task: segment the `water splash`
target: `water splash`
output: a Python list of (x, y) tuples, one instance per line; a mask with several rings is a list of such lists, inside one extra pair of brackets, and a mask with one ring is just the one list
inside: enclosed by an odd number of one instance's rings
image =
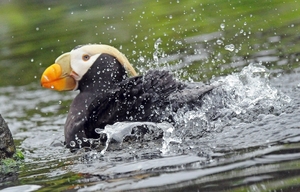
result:
[(181, 139), (175, 136), (175, 129), (171, 124), (167, 123), (158, 123), (157, 126), (158, 128), (162, 129), (164, 133), (163, 136), (163, 140), (162, 144), (161, 151), (163, 155), (169, 155), (171, 152), (170, 147), (171, 143), (175, 143), (177, 144), (181, 143)]
[(154, 44), (154, 47), (155, 51), (153, 53), (153, 59), (155, 64), (158, 64), (159, 62), (159, 58), (161, 57), (162, 53), (161, 47), (160, 49), (159, 46), (161, 45), (162, 41), (160, 38), (159, 39), (158, 38)]
[[(112, 141), (116, 142), (120, 144), (122, 143), (127, 136), (133, 136), (135, 140), (136, 139), (138, 140), (140, 136), (144, 134), (148, 131), (143, 129), (146, 125), (148, 130), (149, 129), (153, 128), (151, 127), (157, 128), (156, 123), (146, 122), (118, 122), (112, 125), (107, 125), (103, 131), (99, 132), (99, 134), (106, 134), (107, 139), (105, 144), (105, 148), (100, 152), (103, 154), (106, 152), (110, 145)], [(135, 131), (134, 128), (138, 128)]]
[[(138, 142), (148, 142), (162, 138), (157, 142), (160, 142), (160, 152), (165, 155), (185, 153), (189, 151), (198, 152), (204, 150), (203, 143), (199, 144), (203, 138), (209, 138), (212, 133), (221, 132), (231, 126), (243, 123), (250, 123), (260, 118), (262, 114), (266, 115), (270, 114), (275, 115), (280, 115), (289, 104), (291, 99), (270, 85), (269, 80), (270, 73), (267, 68), (259, 64), (252, 64), (242, 69), (241, 72), (232, 74), (227, 76), (212, 80), (211, 84), (217, 87), (199, 101), (203, 103), (201, 107), (191, 110), (185, 107), (183, 107), (176, 112), (174, 112), (170, 109), (169, 113), (175, 121), (174, 125), (167, 123), (135, 122), (120, 122), (113, 125), (107, 125), (104, 130), (99, 130), (99, 134), (106, 134), (107, 138), (104, 148), (101, 153), (103, 154), (115, 143), (120, 145), (128, 140), (128, 138)], [(209, 143), (211, 149), (215, 147), (213, 143)], [(161, 137), (157, 136), (159, 132), (163, 133)]]
[(212, 132), (220, 132), (228, 126), (243, 122), (251, 122), (259, 118), (260, 114), (269, 115), (267, 114), (278, 115), (283, 113), (285, 108), (289, 106), (291, 99), (286, 95), (282, 93), (275, 88), (270, 86), (269, 81), (269, 71), (263, 66), (259, 64), (250, 64), (239, 73), (235, 73), (212, 81), (212, 84), (217, 86), (210, 94), (205, 95), (202, 99), (203, 105), (198, 109), (191, 111), (184, 110), (184, 108), (173, 114), (176, 124), (181, 125), (175, 131), (177, 137), (182, 138), (182, 140), (198, 139)]
[(225, 45), (224, 49), (225, 47), (225, 50), (231, 51), (230, 52), (234, 51), (235, 47), (233, 44), (228, 44), (230, 45)]
[(161, 137), (158, 135), (161, 130), (163, 133), (162, 140), (158, 141), (163, 143), (161, 143), (161, 152), (166, 155), (170, 153), (169, 145), (175, 143), (180, 143), (181, 139), (175, 136), (174, 131), (175, 129), (172, 124), (164, 122), (163, 123), (141, 122), (118, 122), (112, 125), (107, 125), (104, 130), (99, 130), (98, 134), (106, 134), (107, 139), (104, 148), (101, 152), (101, 154), (105, 154), (105, 152), (114, 144), (112, 143), (117, 143), (117, 145), (121, 145), (129, 139), (127, 138), (131, 138), (131, 140), (140, 142), (147, 141), (158, 140), (156, 139)]
[[(231, 143), (221, 142), (212, 142), (216, 138), (230, 130), (235, 130), (241, 138), (249, 134), (247, 129), (243, 129), (243, 125), (247, 127), (255, 126), (255, 122), (265, 117), (273, 117), (281, 115), (290, 105), (291, 101), (290, 97), (284, 94), (270, 85), (269, 78), (270, 74), (269, 70), (262, 65), (258, 64), (251, 64), (241, 70), (241, 72), (232, 74), (227, 76), (212, 80), (211, 84), (217, 87), (202, 98), (202, 106), (193, 110), (184, 107), (176, 112), (171, 114), (175, 121), (175, 129), (170, 131), (173, 138), (181, 138), (181, 142), (173, 146), (166, 142), (161, 151), (167, 148), (170, 151), (177, 151), (178, 153), (209, 154), (216, 148), (221, 148), (217, 145), (230, 146)], [(256, 142), (259, 143), (264, 142), (270, 133), (266, 133), (266, 135), (260, 135)], [(250, 143), (252, 141), (246, 142), (242, 139), (234, 142), (254, 145)], [(258, 130), (260, 126), (256, 126)]]
[(222, 78), (212, 83), (215, 84), (221, 84), (220, 89), (223, 95), (222, 97), (224, 105), (224, 109), (230, 109), (236, 114), (240, 114), (248, 112), (255, 108), (257, 112), (266, 113), (271, 113), (277, 110), (281, 110), (283, 106), (288, 104), (291, 100), (289, 97), (280, 92), (275, 88), (271, 87), (269, 81), (270, 72), (263, 65), (257, 64), (251, 64), (243, 68), (243, 69), (240, 73), (236, 73)]

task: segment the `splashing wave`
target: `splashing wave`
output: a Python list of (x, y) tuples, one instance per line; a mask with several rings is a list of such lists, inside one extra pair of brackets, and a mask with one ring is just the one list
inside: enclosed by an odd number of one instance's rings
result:
[(211, 93), (206, 95), (202, 98), (203, 104), (200, 108), (191, 111), (184, 108), (184, 107), (176, 112), (170, 112), (175, 121), (175, 125), (167, 123), (133, 122), (123, 122), (106, 126), (104, 130), (99, 132), (107, 135), (107, 139), (103, 153), (111, 147), (112, 143), (117, 143), (123, 145), (128, 141), (145, 142), (156, 140), (161, 143), (160, 151), (164, 154), (172, 154), (185, 153), (199, 147), (199, 142), (206, 142), (216, 133), (221, 134), (234, 126), (244, 123), (250, 123), (259, 119), (263, 115), (272, 115), (277, 116), (284, 112), (285, 107), (289, 105), (291, 99), (279, 91), (275, 88), (270, 86), (269, 81), (270, 72), (264, 66), (257, 64), (252, 64), (242, 69), (241, 72), (232, 74), (218, 79), (214, 79), (211, 83), (217, 87)]

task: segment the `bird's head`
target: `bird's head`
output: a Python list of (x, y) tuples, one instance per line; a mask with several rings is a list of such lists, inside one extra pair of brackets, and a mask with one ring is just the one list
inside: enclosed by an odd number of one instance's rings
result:
[(94, 79), (96, 75), (109, 75), (105, 72), (110, 70), (112, 74), (113, 72), (118, 69), (111, 66), (110, 69), (106, 68), (109, 64), (119, 68), (122, 68), (124, 72), (132, 76), (138, 75), (125, 56), (115, 48), (109, 45), (89, 44), (90, 45), (77, 46), (70, 52), (65, 53), (58, 57), (55, 61), (55, 63), (48, 67), (43, 73), (41, 79), (41, 84), (43, 87), (60, 91), (69, 90), (76, 90), (81, 80), (86, 78), (88, 71), (93, 67), (97, 69), (91, 75), (90, 79)]

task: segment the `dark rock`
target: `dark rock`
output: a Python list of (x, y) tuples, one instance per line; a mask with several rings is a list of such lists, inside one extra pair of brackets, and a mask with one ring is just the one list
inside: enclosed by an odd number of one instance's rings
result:
[(0, 114), (0, 160), (2, 159), (9, 158), (13, 157), (13, 153), (14, 154), (16, 150), (12, 136), (12, 135), (8, 127), (8, 126)]

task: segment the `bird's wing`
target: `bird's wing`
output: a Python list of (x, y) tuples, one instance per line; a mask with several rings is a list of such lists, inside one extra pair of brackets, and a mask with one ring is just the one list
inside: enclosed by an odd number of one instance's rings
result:
[(96, 127), (103, 128), (108, 124), (112, 124), (119, 121), (157, 121), (157, 120), (161, 114), (160, 113), (169, 103), (168, 97), (172, 93), (183, 88), (183, 84), (175, 80), (169, 72), (165, 71), (150, 71), (143, 76), (133, 77), (120, 83), (117, 88), (97, 96), (90, 105), (88, 109), (89, 117), (86, 128), (88, 132), (92, 132)]
[(196, 107), (201, 107), (203, 102), (202, 99), (203, 96), (208, 93), (216, 87), (215, 85), (207, 85), (203, 83), (199, 82), (195, 82), (197, 83), (190, 83), (186, 84), (184, 88), (179, 91), (172, 93), (168, 98), (170, 103), (170, 107), (171, 107), (173, 111), (177, 111), (178, 109), (184, 107), (185, 105), (188, 109), (189, 110), (193, 110), (195, 106)]

